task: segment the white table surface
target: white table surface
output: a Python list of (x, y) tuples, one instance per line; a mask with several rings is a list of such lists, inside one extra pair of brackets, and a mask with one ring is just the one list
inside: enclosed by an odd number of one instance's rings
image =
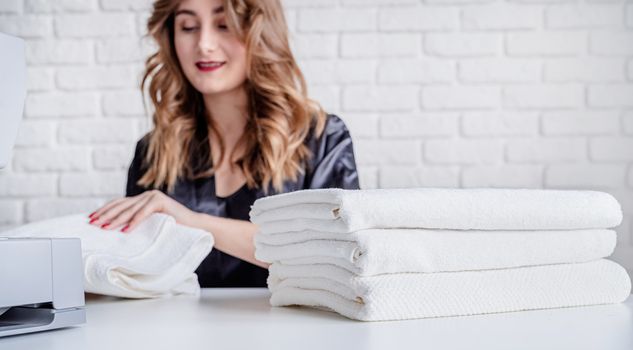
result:
[(622, 304), (606, 305), (457, 317), (381, 322), (363, 322), (350, 320), (334, 313), (302, 307), (271, 307), (268, 302), (269, 294), (267, 289), (233, 289), (203, 289), (201, 297), (181, 296), (163, 299), (127, 300), (110, 297), (89, 295), (86, 302), (87, 323), (80, 326), (39, 333), (0, 338), (0, 350), (24, 349), (152, 349), (336, 349), (476, 349), (572, 349), (633, 350), (633, 296)]

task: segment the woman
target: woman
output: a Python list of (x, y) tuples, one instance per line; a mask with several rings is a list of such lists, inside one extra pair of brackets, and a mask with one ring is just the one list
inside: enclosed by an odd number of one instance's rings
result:
[(287, 27), (279, 0), (157, 0), (148, 23), (148, 30), (158, 45), (158, 52), (149, 57), (141, 87), (143, 91), (149, 82), (149, 94), (155, 110), (153, 115), (154, 129), (139, 141), (129, 170), (126, 197), (111, 201), (91, 215), (91, 223), (106, 229), (130, 232), (151, 213), (162, 212), (172, 216), (181, 224), (206, 230), (214, 235), (216, 246), (196, 271), (202, 287), (265, 287), (268, 265), (255, 259), (253, 239), (258, 227), (249, 222), (249, 208), (258, 197), (310, 188), (359, 188), (358, 179), (351, 138), (342, 120), (336, 116), (326, 114), (318, 104), (308, 98), (305, 81), (289, 48)]

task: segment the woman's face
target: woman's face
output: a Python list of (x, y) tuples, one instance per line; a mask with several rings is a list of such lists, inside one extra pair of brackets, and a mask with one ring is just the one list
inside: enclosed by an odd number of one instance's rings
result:
[(227, 28), (221, 0), (182, 0), (176, 10), (174, 34), (175, 49), (180, 64), (188, 80), (198, 91), (204, 95), (216, 94), (233, 90), (242, 86), (246, 79), (246, 50), (244, 44)]

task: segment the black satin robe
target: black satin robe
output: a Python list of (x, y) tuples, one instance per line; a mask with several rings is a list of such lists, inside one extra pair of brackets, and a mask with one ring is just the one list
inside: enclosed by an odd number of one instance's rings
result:
[[(317, 139), (311, 130), (305, 142), (314, 156), (304, 164), (304, 175), (299, 174), (297, 181), (286, 181), (282, 192), (290, 192), (303, 189), (332, 188), (359, 189), (359, 181), (350, 134), (344, 123), (338, 116), (329, 114), (323, 135)], [(265, 196), (262, 189), (250, 189), (246, 185), (227, 197), (220, 197), (215, 194), (215, 185), (214, 176), (196, 180), (178, 180), (173, 193), (168, 193), (163, 189), (162, 191), (191, 210), (216, 216), (249, 221), (249, 209), (255, 200)], [(268, 270), (257, 266), (217, 250), (213, 249), (196, 270), (201, 287), (266, 287), (266, 280), (268, 276)], [(134, 196), (147, 190), (136, 183), (144, 173), (142, 165), (145, 152), (147, 138), (145, 137), (137, 143), (134, 157), (128, 172), (126, 196)], [(271, 190), (268, 195), (278, 193)]]

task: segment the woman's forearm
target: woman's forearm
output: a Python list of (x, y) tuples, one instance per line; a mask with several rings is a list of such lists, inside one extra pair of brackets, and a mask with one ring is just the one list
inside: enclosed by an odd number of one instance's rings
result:
[(264, 268), (268, 268), (269, 264), (255, 259), (254, 253), (255, 249), (253, 239), (258, 229), (256, 225), (248, 221), (231, 219), (214, 216), (202, 213), (196, 213), (187, 224), (187, 225), (205, 230), (213, 235), (215, 243), (213, 247), (225, 253)]

